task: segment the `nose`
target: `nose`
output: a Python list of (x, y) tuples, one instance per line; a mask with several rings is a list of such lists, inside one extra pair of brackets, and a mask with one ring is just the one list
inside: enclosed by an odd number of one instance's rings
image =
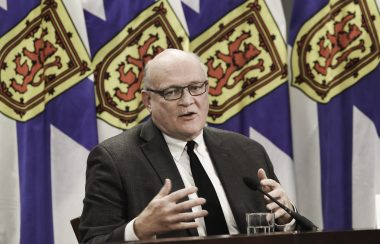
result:
[(192, 104), (194, 100), (193, 101), (193, 97), (189, 92), (187, 88), (186, 87), (183, 91), (182, 97), (179, 100), (179, 104), (183, 106), (188, 106)]

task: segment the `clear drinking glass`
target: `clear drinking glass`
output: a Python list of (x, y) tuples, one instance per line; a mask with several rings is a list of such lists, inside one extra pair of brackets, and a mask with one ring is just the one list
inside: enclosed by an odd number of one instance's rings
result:
[(272, 232), (274, 232), (274, 223), (275, 219), (274, 217), (274, 213), (246, 213), (247, 231), (247, 235), (253, 234), (257, 234), (261, 233), (268, 234)]

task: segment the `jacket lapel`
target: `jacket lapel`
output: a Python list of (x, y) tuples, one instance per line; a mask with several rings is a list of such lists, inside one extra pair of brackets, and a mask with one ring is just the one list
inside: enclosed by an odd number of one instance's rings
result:
[(140, 137), (145, 140), (141, 147), (149, 162), (163, 183), (166, 178), (170, 179), (172, 182), (172, 192), (184, 188), (184, 184), (167, 145), (161, 133), (157, 127), (153, 124), (152, 120), (148, 120), (144, 125), (141, 131)]
[[(166, 178), (170, 179), (172, 182), (172, 192), (176, 191), (185, 187), (180, 174), (168, 147), (166, 142), (163, 137), (161, 132), (154, 124), (150, 118), (144, 125), (141, 131), (140, 136), (145, 142), (141, 146), (142, 150), (147, 158), (152, 167), (155, 171), (163, 184)], [(176, 236), (183, 236), (185, 235), (180, 233), (186, 233), (191, 236), (198, 236), (198, 233), (196, 229), (189, 229), (186, 231), (180, 231), (173, 233), (171, 232), (166, 234), (160, 235), (161, 237)]]

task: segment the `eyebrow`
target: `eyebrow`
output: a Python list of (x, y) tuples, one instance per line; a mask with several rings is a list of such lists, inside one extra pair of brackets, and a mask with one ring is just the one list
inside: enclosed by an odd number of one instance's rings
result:
[(170, 87), (160, 89), (161, 91), (171, 88), (182, 88), (192, 85), (200, 84), (205, 82), (206, 80), (202, 81), (193, 81), (188, 84), (183, 86), (176, 85), (168, 86)]

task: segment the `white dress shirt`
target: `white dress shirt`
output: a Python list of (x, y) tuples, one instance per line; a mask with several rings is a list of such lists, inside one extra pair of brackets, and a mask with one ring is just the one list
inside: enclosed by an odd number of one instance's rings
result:
[[(213, 185), (217, 195), (222, 208), (229, 232), (229, 234), (237, 234), (239, 233), (236, 222), (232, 213), (232, 211), (224, 190), (210, 157), (203, 138), (203, 131), (193, 140), (197, 143), (194, 148), (194, 151), (197, 156), (211, 181)], [(186, 150), (186, 146), (187, 142), (172, 138), (164, 134), (165, 141), (166, 141), (180, 174), (185, 186), (186, 187), (195, 186), (194, 179), (191, 172), (190, 164), (190, 160)], [(200, 225), (197, 229), (200, 236), (206, 236), (207, 231), (205, 225), (204, 218), (197, 218), (195, 221)], [(194, 199), (198, 197), (196, 193), (189, 195), (189, 199)], [(201, 211), (201, 206), (193, 207), (193, 211)]]

